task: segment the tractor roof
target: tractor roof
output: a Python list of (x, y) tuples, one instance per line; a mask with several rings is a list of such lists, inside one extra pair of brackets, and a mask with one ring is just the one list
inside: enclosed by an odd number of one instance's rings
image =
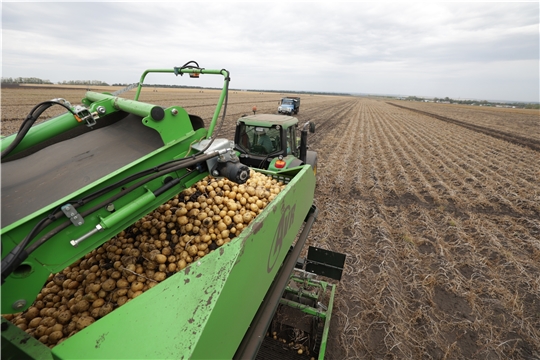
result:
[(256, 115), (249, 115), (242, 117), (238, 120), (243, 122), (247, 125), (257, 126), (258, 125), (262, 126), (269, 127), (273, 125), (279, 125), (285, 128), (298, 124), (298, 120), (297, 118), (285, 115), (267, 114), (260, 114)]

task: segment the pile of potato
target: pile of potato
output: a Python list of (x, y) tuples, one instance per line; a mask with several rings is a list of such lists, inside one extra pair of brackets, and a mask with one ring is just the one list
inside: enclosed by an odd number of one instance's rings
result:
[(51, 348), (159, 283), (219, 247), (229, 242), (241, 233), (260, 212), (278, 195), (285, 185), (263, 174), (252, 170), (247, 183), (239, 185), (226, 179), (219, 179), (208, 176), (141, 219), (133, 225), (59, 273), (50, 275), (48, 281), (30, 308), (24, 312), (12, 315), (3, 315), (6, 319)]

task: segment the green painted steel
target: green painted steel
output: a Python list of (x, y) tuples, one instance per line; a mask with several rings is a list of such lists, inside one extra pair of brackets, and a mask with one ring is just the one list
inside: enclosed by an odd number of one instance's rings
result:
[[(286, 163), (283, 169), (289, 169), (293, 167), (295, 167), (291, 165), (298, 162), (298, 159), (293, 155), (286, 155), (282, 160)], [(268, 170), (271, 171), (277, 172), (282, 171), (282, 169), (275, 166), (276, 162), (276, 161), (280, 160), (276, 157), (274, 158), (273, 158), (268, 167)]]
[(290, 300), (284, 299), (280, 299), (280, 303), (289, 307), (297, 309), (308, 315), (318, 317), (322, 319), (326, 319), (326, 312), (318, 310), (318, 309)]
[(86, 92), (86, 99), (90, 100), (92, 103), (100, 101), (106, 100), (110, 101), (117, 110), (120, 110), (143, 117), (147, 117), (153, 120), (157, 120), (152, 118), (152, 112), (155, 108), (159, 108), (159, 106), (138, 101), (133, 100), (125, 99), (108, 94), (104, 93), (99, 93), (91, 91)]
[(111, 214), (106, 217), (100, 217), (100, 225), (104, 228), (114, 228), (120, 223), (127, 217), (129, 217), (132, 213), (136, 213), (139, 209), (144, 208), (155, 200), (156, 197), (153, 192), (146, 187), (143, 188), (147, 191), (146, 192), (128, 204), (127, 204), (119, 210)]
[[(21, 151), (69, 130), (79, 126), (85, 126), (76, 120), (71, 113), (67, 113), (58, 117), (53, 121), (50, 120), (36, 125), (31, 128), (21, 142), (9, 155), (15, 155)], [(1, 139), (1, 149), (2, 151), (10, 145), (15, 140), (16, 134), (14, 134)]]
[[(289, 286), (285, 289), (285, 293), (292, 293), (299, 297), (312, 299), (316, 303), (324, 298), (327, 291), (330, 291), (327, 308), (324, 312), (322, 309), (312, 307), (300, 302), (284, 298), (280, 299), (280, 303), (289, 307), (297, 309), (310, 316), (322, 319), (324, 323), (318, 359), (323, 360), (325, 354), (330, 325), (331, 316), (333, 309), (336, 285), (320, 280), (316, 280), (310, 279), (304, 276), (291, 275), (290, 281), (300, 284), (298, 289)], [(305, 288), (313, 289), (313, 291), (302, 290)]]
[[(220, 358), (232, 358), (242, 338), (250, 324), (265, 295), (296, 237), (313, 202), (315, 183), (315, 178), (309, 166), (305, 166), (297, 170), (296, 176), (289, 182), (287, 186), (254, 221), (249, 227), (248, 231), (249, 237), (241, 238), (243, 245), (241, 256), (237, 260), (234, 268), (228, 276), (227, 285), (220, 297), (222, 301), (214, 308), (215, 316), (210, 318), (198, 344), (193, 354), (193, 358), (215, 359)], [(211, 345), (224, 336), (228, 339), (220, 342), (220, 346)], [(226, 334), (231, 332), (230, 336)]]
[(33, 337), (6, 320), (2, 316), (1, 321), (2, 330), (1, 333), (1, 356), (2, 360), (23, 360), (28, 359), (51, 360), (53, 359), (51, 350)]
[(324, 355), (326, 351), (326, 346), (328, 339), (329, 330), (330, 326), (331, 316), (333, 309), (334, 300), (335, 294), (335, 286), (333, 283), (331, 286), (331, 294), (330, 296), (328, 308), (326, 312), (327, 316), (326, 317), (323, 333), (321, 344), (319, 351), (319, 360), (324, 360)]
[(163, 114), (164, 118), (159, 120), (155, 119), (151, 116), (152, 111), (156, 108), (156, 105), (119, 98), (111, 95), (94, 92), (90, 91), (86, 93), (85, 102), (93, 104), (106, 105), (111, 105), (114, 109), (143, 117), (142, 123), (148, 127), (152, 128), (157, 131), (160, 135), (164, 144), (172, 143), (177, 141), (181, 138), (193, 134), (193, 129), (188, 114), (185, 109), (175, 106), (163, 110)]
[(173, 69), (150, 69), (145, 71), (141, 76), (137, 89), (135, 100), (138, 100), (142, 89), (143, 83), (147, 75), (151, 73), (172, 73), (176, 75), (189, 74), (204, 74), (223, 75), (224, 79), (224, 83), (210, 124), (208, 128), (207, 138), (209, 138), (213, 135), (213, 131), (215, 127), (223, 105), (228, 93), (228, 86), (230, 79), (228, 71), (224, 69), (218, 70), (195, 68), (175, 68)]
[(298, 124), (298, 119), (294, 117), (284, 115), (268, 114), (260, 114), (258, 115), (248, 115), (241, 118), (238, 121), (244, 122), (247, 125), (255, 126), (270, 127), (275, 125), (279, 125), (286, 129), (297, 124)]

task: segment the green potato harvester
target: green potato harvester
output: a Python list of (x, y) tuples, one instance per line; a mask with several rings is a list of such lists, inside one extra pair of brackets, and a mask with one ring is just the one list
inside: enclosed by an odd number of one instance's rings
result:
[[(1, 139), (1, 238), (2, 270), (1, 299), (2, 315), (24, 312), (32, 305), (51, 274), (60, 272), (168, 201), (209, 175), (242, 184), (248, 180), (251, 171), (256, 171), (283, 182), (287, 185), (240, 234), (143, 293), (51, 348), (2, 317), (2, 359), (222, 359), (303, 358), (296, 348), (277, 356), (272, 334), (291, 341), (294, 324), (289, 320), (294, 316), (312, 319), (300, 331), (310, 336), (311, 356), (324, 357), (336, 284), (318, 279), (317, 274), (339, 280), (345, 259), (344, 255), (311, 247), (305, 259), (300, 256), (318, 212), (314, 205), (315, 175), (309, 163), (278, 170), (251, 167), (241, 162), (233, 141), (216, 137), (213, 130), (225, 117), (230, 76), (229, 71), (200, 68), (196, 62), (189, 62), (179, 68), (146, 70), (136, 84), (116, 93), (87, 92), (80, 105), (74, 106), (61, 98), (37, 104), (23, 122), (18, 133)], [(179, 106), (163, 107), (139, 101), (145, 77), (152, 73), (166, 73), (193, 78), (209, 75), (223, 76), (224, 82), (210, 125), (205, 126), (203, 119)], [(67, 112), (47, 121), (34, 125), (39, 116), (51, 106), (63, 106)], [(121, 92), (135, 89), (134, 101), (120, 97)], [(276, 314), (289, 314), (279, 320)]]

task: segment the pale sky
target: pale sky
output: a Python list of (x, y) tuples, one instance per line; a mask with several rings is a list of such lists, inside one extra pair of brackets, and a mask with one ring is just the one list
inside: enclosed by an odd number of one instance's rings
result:
[[(450, 3), (390, 2), (72, 2), (18, 2), (2, 1), (2, 77), (36, 77), (56, 82), (67, 80), (98, 80), (110, 83), (136, 83), (144, 70), (180, 66), (193, 59), (207, 69), (227, 69), (231, 74), (230, 88), (239, 89), (360, 93), (490, 100), (539, 101), (539, 20), (540, 2), (454, 2)], [(151, 83), (221, 87), (222, 79), (214, 76), (203, 77), (195, 82), (169, 75), (146, 78)]]

